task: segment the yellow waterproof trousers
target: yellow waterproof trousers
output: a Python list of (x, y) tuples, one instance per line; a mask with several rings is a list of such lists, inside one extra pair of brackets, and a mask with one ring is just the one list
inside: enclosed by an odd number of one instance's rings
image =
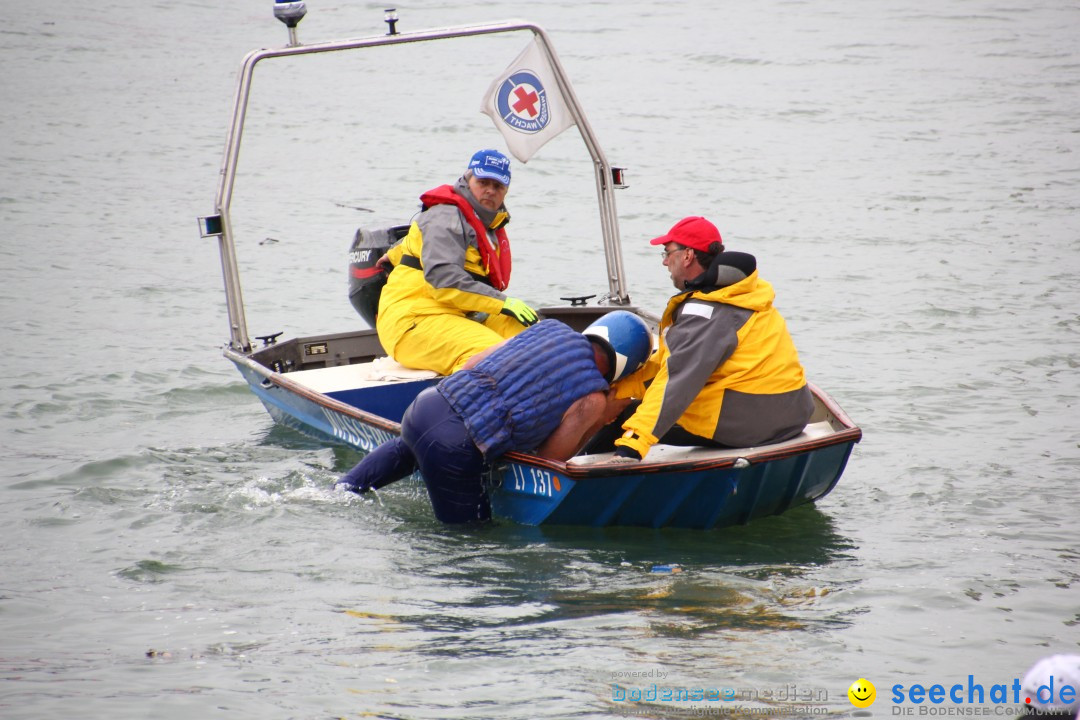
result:
[(448, 375), (457, 370), (472, 356), (526, 329), (517, 319), (501, 314), (491, 315), (483, 324), (456, 314), (433, 314), (413, 317), (414, 326), (399, 339), (392, 356), (399, 364), (416, 369), (430, 369), (442, 375)]

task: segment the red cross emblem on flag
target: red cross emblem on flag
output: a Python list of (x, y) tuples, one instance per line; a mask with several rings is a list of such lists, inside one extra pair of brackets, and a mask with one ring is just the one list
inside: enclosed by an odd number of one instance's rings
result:
[(539, 94), (534, 90), (523, 85), (519, 85), (512, 91), (517, 100), (511, 106), (516, 113), (520, 115), (526, 114), (530, 117), (534, 117), (538, 114)]
[(495, 99), (495, 105), (499, 118), (515, 130), (529, 134), (537, 133), (545, 128), (550, 121), (550, 111), (544, 86), (535, 73), (527, 70), (520, 70), (510, 75), (498, 88)]

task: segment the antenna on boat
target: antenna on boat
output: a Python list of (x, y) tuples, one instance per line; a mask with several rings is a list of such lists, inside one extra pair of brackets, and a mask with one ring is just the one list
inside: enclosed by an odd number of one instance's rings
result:
[(396, 28), (396, 24), (398, 21), (398, 17), (396, 12), (396, 8), (386, 8), (384, 16), (384, 21), (388, 24), (389, 28), (387, 34), (392, 36), (398, 34)]
[(296, 27), (303, 18), (307, 11), (304, 1), (275, 0), (274, 13), (275, 17), (287, 25), (289, 36), (289, 46), (292, 47), (300, 44), (297, 38)]

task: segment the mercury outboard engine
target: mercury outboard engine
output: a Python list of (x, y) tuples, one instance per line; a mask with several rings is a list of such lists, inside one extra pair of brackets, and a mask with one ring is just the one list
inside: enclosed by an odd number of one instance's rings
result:
[(374, 328), (381, 291), (387, 280), (388, 271), (376, 264), (383, 254), (407, 234), (409, 229), (408, 224), (375, 229), (358, 229), (349, 252), (349, 299), (356, 311)]

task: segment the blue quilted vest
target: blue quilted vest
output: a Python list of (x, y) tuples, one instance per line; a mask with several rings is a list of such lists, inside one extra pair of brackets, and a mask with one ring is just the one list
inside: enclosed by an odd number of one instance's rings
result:
[(512, 338), (473, 368), (456, 372), (441, 381), (437, 388), (463, 420), (476, 445), (489, 460), (512, 450), (528, 451), (537, 448), (558, 427), (565, 412), (578, 399), (595, 391), (605, 391), (608, 385), (596, 366), (591, 342), (559, 321), (547, 319), (529, 328)]

